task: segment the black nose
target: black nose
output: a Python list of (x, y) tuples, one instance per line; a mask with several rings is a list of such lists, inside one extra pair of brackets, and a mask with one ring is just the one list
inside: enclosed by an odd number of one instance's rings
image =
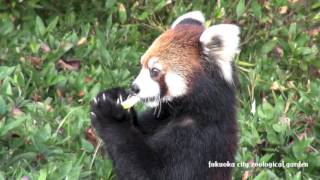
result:
[(131, 86), (131, 90), (133, 93), (138, 94), (140, 90), (137, 84), (132, 84)]

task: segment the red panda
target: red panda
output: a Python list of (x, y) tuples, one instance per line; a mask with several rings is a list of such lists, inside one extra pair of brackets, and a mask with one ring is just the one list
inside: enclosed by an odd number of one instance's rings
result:
[(234, 82), (237, 78), (234, 70), (233, 59), (238, 52), (239, 40), (239, 29), (236, 25), (228, 24), (214, 25), (206, 29), (204, 25), (205, 20), (203, 14), (197, 10), (181, 16), (173, 23), (171, 27), (157, 38), (141, 58), (141, 71), (133, 82), (130, 93), (138, 97), (150, 108), (144, 112), (136, 113), (133, 107), (128, 111), (118, 104), (119, 98), (127, 98), (129, 93), (121, 88), (115, 88), (100, 92), (94, 100), (91, 106), (91, 114), (92, 124), (104, 142), (107, 150), (113, 163), (115, 172), (118, 179), (126, 179), (175, 180), (180, 179), (184, 180), (205, 179), (232, 179), (232, 167), (210, 167), (210, 162), (227, 163), (233, 163), (237, 147), (236, 97)]

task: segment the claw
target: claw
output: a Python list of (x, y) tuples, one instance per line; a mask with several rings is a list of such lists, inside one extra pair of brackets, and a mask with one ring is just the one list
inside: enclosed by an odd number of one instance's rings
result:
[(91, 116), (97, 117), (95, 116), (97, 115), (93, 112), (90, 112)]
[(123, 101), (123, 99), (121, 94), (119, 95), (120, 103), (124, 102)]
[(105, 102), (106, 99), (106, 95), (103, 93), (102, 97)]
[(97, 100), (95, 96), (94, 101), (94, 103), (97, 104)]
[(121, 103), (119, 97), (116, 102), (116, 104), (120, 104)]

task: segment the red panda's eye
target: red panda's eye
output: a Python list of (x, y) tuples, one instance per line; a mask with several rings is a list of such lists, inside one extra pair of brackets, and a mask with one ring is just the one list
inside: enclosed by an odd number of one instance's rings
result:
[(160, 70), (156, 68), (152, 68), (150, 71), (150, 76), (153, 78), (157, 77), (160, 73)]

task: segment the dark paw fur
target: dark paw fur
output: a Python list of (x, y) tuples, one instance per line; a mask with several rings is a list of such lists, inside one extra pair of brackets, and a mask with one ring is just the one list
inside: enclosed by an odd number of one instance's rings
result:
[(112, 123), (117, 123), (126, 121), (130, 120), (130, 115), (128, 111), (124, 109), (123, 108), (120, 103), (127, 98), (128, 94), (126, 91), (120, 88), (115, 88), (101, 92), (96, 96), (92, 102), (91, 109), (91, 115), (92, 123), (94, 127), (97, 127), (105, 125)]

